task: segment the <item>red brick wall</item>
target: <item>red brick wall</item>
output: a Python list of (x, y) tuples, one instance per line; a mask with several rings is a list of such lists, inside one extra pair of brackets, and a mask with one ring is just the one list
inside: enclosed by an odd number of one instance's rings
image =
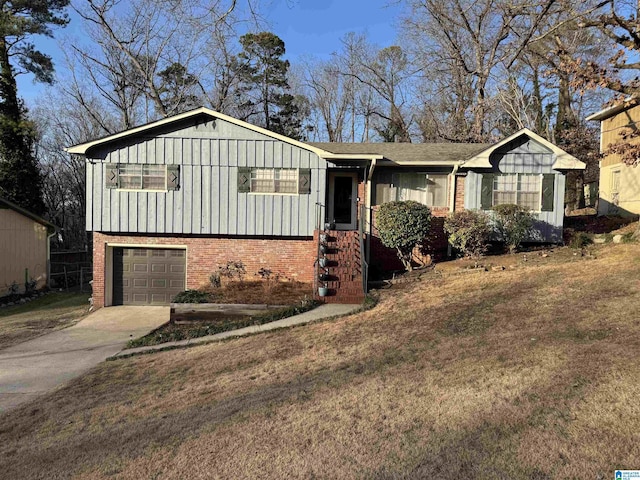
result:
[(192, 289), (206, 285), (212, 272), (229, 261), (241, 260), (245, 265), (248, 278), (253, 278), (255, 273), (262, 268), (266, 268), (289, 279), (305, 282), (313, 282), (314, 270), (314, 262), (317, 252), (317, 239), (297, 239), (275, 238), (268, 239), (250, 238), (187, 237), (155, 236), (151, 237), (141, 236), (113, 235), (93, 232), (94, 274), (93, 278), (94, 306), (98, 308), (104, 306), (105, 294), (105, 259), (106, 243), (141, 245), (154, 245), (187, 246), (187, 288)]

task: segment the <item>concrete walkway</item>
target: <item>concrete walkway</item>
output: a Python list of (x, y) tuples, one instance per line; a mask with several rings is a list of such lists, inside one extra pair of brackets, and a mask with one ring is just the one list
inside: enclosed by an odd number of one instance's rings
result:
[(152, 330), (169, 321), (170, 311), (169, 307), (138, 307), (125, 306), (100, 309), (74, 326), (45, 335), (0, 351), (0, 414), (7, 411), (42, 394), (58, 388), (123, 349), (128, 340), (146, 335)]
[(230, 338), (245, 336), (252, 334), (288, 327), (306, 324), (318, 320), (349, 314), (361, 308), (362, 304), (323, 304), (310, 311), (272, 322), (260, 325), (252, 326), (211, 335), (192, 339), (164, 343), (157, 345), (147, 346), (124, 350), (114, 355), (114, 358), (121, 357), (125, 357), (134, 354), (150, 352), (169, 348), (189, 346), (218, 341)]

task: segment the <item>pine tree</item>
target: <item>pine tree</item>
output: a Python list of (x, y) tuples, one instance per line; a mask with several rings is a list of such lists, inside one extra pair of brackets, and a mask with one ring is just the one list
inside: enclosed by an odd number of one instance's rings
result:
[(53, 36), (50, 26), (64, 26), (69, 21), (63, 12), (70, 0), (15, 0), (3, 2), (0, 8), (0, 195), (9, 200), (37, 214), (43, 214), (45, 210), (41, 192), (42, 188), (42, 179), (33, 150), (35, 131), (33, 124), (27, 119), (27, 110), (18, 96), (14, 61), (21, 73), (31, 72), (38, 81), (49, 83), (53, 82), (53, 64), (51, 58), (36, 49), (33, 43), (28, 40), (33, 35)]
[(263, 32), (255, 34), (251, 33), (242, 36), (240, 40), (243, 50), (237, 55), (235, 67), (239, 81), (238, 93), (240, 100), (239, 106), (243, 119), (259, 124), (269, 130), (298, 139), (302, 137), (302, 121), (300, 109), (295, 97), (289, 93), (289, 85), (287, 77), (290, 63), (282, 58), (285, 53), (285, 44), (278, 36), (270, 32)]

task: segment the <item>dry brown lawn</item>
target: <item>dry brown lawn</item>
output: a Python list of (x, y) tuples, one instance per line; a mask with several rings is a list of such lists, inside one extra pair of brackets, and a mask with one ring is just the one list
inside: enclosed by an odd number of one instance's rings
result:
[(17, 344), (46, 333), (73, 325), (88, 314), (88, 300), (90, 293), (59, 293), (55, 292), (25, 304), (8, 307), (0, 308), (0, 349)]
[(174, 479), (215, 478), (376, 478), (491, 479), (612, 478), (614, 468), (640, 469), (640, 244), (598, 247), (595, 256), (555, 255), (556, 261), (521, 264), (503, 271), (444, 276), (382, 292), (379, 306), (369, 311), (332, 321), (215, 344), (107, 362), (65, 388), (0, 418), (0, 471), (5, 478)]

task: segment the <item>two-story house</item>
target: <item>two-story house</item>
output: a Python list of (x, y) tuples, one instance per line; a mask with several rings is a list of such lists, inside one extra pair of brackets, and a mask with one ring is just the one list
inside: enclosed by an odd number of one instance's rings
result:
[[(588, 117), (587, 120), (599, 121), (601, 126), (600, 141), (600, 150), (604, 155), (600, 162), (599, 195), (598, 214), (603, 215), (611, 214), (618, 215), (640, 214), (640, 169), (622, 162), (620, 155), (608, 152), (608, 147), (621, 141), (620, 132), (627, 129), (637, 130), (640, 119), (640, 106), (637, 99), (631, 98), (617, 105), (607, 108)], [(635, 138), (630, 142), (639, 142), (640, 138)]]

